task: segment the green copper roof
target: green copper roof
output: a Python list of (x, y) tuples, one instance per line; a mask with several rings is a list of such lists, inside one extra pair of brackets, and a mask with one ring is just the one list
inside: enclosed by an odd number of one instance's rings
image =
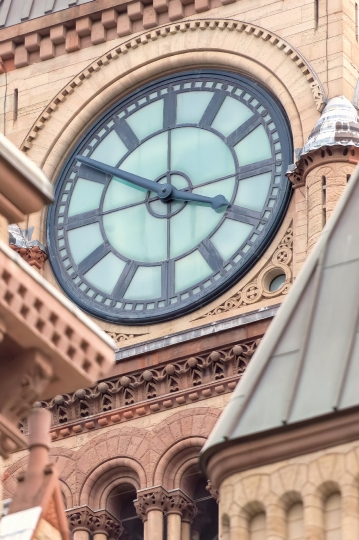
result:
[(308, 258), (291, 290), (263, 339), (248, 368), (212, 432), (202, 452), (202, 464), (225, 441), (239, 441), (243, 438), (332, 413), (359, 405), (359, 188), (359, 168), (357, 167), (314, 249)]

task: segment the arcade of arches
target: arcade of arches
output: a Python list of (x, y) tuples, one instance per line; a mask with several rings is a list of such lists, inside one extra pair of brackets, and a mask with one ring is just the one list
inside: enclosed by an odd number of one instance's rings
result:
[[(109, 430), (105, 428), (100, 435), (96, 432), (80, 435), (77, 442), (64, 439), (54, 443), (51, 453), (60, 473), (61, 486), (70, 527), (75, 540), (100, 540), (120, 538), (126, 540), (148, 540), (154, 538), (174, 540), (218, 540), (218, 519), (217, 494), (199, 469), (198, 455), (220, 412), (220, 408), (196, 406), (185, 411), (178, 411), (166, 417), (151, 429), (137, 427), (140, 422), (130, 421), (131, 426)], [(16, 479), (26, 465), (25, 455), (8, 468), (4, 485), (4, 495), (10, 498), (16, 485)], [(77, 445), (74, 450), (64, 446), (67, 442)], [(223, 398), (217, 397), (217, 405), (223, 404)], [(88, 443), (80, 444), (87, 437)]]

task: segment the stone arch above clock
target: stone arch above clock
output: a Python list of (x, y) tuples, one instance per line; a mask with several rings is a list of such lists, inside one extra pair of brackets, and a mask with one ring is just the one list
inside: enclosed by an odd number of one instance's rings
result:
[(69, 150), (95, 118), (100, 116), (111, 104), (146, 82), (151, 82), (160, 76), (205, 66), (216, 67), (244, 75), (259, 82), (280, 101), (290, 121), (295, 147), (302, 145), (312, 126), (313, 118), (317, 118), (322, 107), (324, 96), (315, 74), (298, 53), (279, 37), (258, 27), (232, 21), (209, 21), (200, 20), (163, 27), (149, 33), (145, 33), (113, 49), (94, 62), (70, 82), (49, 105), (35, 123), (23, 145), (23, 150), (46, 171), (49, 176), (55, 180), (67, 156)]
[(45, 171), (48, 176), (55, 180), (70, 148), (86, 128), (113, 103), (134, 89), (161, 76), (200, 67), (208, 67), (227, 70), (244, 75), (259, 82), (280, 101), (290, 121), (295, 147), (302, 147), (325, 103), (324, 91), (316, 74), (300, 53), (287, 42), (275, 34), (257, 26), (229, 20), (196, 20), (166, 26), (142, 34), (117, 46), (91, 64), (74, 78), (48, 105), (34, 123), (23, 143), (22, 150)]

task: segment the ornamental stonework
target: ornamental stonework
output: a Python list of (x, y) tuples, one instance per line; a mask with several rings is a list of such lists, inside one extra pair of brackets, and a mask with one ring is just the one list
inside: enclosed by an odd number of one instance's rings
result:
[[(202, 315), (198, 320), (223, 313), (245, 306), (252, 305), (266, 298), (274, 298), (283, 296), (289, 292), (292, 282), (293, 237), (293, 228), (291, 223), (274, 253), (271, 258), (270, 262), (259, 272), (254, 280), (244, 286), (227, 300), (223, 302), (217, 307)], [(282, 285), (275, 291), (270, 291), (270, 283), (276, 276), (281, 274), (285, 276)]]
[[(168, 410), (218, 395), (232, 392), (258, 346), (261, 338), (242, 340), (236, 344), (199, 354), (182, 358), (174, 362), (170, 361), (162, 366), (134, 371), (123, 375), (112, 377), (98, 383), (94, 387), (79, 389), (71, 394), (58, 395), (50, 400), (41, 402), (41, 406), (49, 409), (53, 416), (53, 439), (64, 438), (74, 434), (101, 428), (105, 426), (127, 421), (164, 410)], [(27, 424), (25, 419), (21, 424), (21, 431), (27, 433)]]

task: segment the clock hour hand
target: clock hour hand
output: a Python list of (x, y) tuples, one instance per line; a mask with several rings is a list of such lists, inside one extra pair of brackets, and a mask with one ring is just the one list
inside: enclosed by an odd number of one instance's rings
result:
[(218, 195), (212, 198), (177, 189), (172, 185), (167, 183), (161, 184), (136, 175), (132, 173), (107, 165), (95, 160), (80, 155), (76, 155), (76, 159), (86, 165), (100, 171), (129, 182), (139, 187), (155, 192), (159, 198), (165, 201), (176, 200), (190, 201), (210, 204), (213, 209), (216, 210), (230, 205), (223, 195)]
[(176, 200), (183, 200), (189, 202), (193, 201), (194, 202), (206, 203), (211, 205), (214, 210), (218, 210), (221, 208), (228, 207), (229, 203), (223, 195), (218, 195), (214, 197), (209, 197), (189, 192), (177, 190), (174, 186), (171, 193), (171, 199)]

